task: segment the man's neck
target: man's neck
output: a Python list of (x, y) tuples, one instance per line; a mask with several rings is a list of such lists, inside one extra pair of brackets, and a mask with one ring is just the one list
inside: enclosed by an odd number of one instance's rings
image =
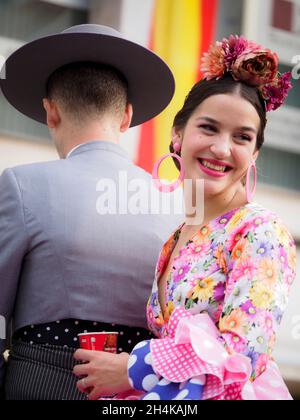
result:
[(118, 144), (120, 142), (108, 140), (104, 138), (100, 138), (98, 137), (94, 139), (87, 138), (85, 141), (79, 141), (75, 143), (74, 143), (66, 149), (65, 150), (64, 154), (66, 158), (70, 153), (70, 152), (79, 146), (84, 144), (93, 142), (94, 141), (101, 141), (109, 143)]
[(86, 129), (80, 131), (73, 127), (66, 131), (66, 135), (62, 137), (60, 154), (61, 158), (65, 158), (71, 150), (80, 145), (94, 141), (102, 141), (109, 142), (115, 144), (119, 144), (120, 138), (120, 132), (114, 128), (110, 126), (101, 125), (101, 126), (97, 124)]

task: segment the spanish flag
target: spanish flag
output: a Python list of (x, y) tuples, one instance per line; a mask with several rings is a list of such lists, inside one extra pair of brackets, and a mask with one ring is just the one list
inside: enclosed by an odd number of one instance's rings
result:
[[(214, 40), (217, 16), (218, 0), (155, 0), (150, 43), (150, 49), (163, 58), (170, 67), (174, 74), (176, 82), (176, 92), (174, 98), (168, 108), (158, 117), (142, 126), (137, 156), (136, 164), (151, 173), (155, 162), (162, 155), (168, 153), (171, 140), (171, 128), (176, 113), (182, 108), (185, 98), (192, 87), (201, 78), (200, 67), (200, 59), (203, 52), (207, 51), (210, 45)], [(162, 168), (160, 174), (161, 178), (172, 180), (178, 177), (178, 173), (170, 158)]]

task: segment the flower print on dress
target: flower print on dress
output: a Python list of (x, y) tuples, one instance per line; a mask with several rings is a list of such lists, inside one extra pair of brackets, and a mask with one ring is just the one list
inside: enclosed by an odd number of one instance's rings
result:
[[(242, 238), (246, 237), (249, 231), (249, 227), (250, 226), (242, 224), (244, 225), (238, 225), (230, 234), (226, 242), (228, 250), (231, 251), (235, 248), (237, 244), (239, 244), (242, 239)], [(244, 245), (246, 245), (246, 241), (245, 240)]]
[(265, 310), (269, 310), (271, 307), (272, 303), (274, 300), (274, 292), (270, 285), (266, 282), (256, 281), (250, 290), (250, 299), (254, 306), (255, 306), (260, 309)]
[(245, 351), (247, 347), (247, 343), (246, 339), (236, 334), (229, 334), (225, 333), (224, 332), (223, 337), (228, 347), (234, 352), (241, 353), (241, 354)]
[(208, 255), (211, 251), (211, 247), (209, 243), (205, 242), (197, 241), (193, 241), (188, 245), (186, 257), (187, 257), (187, 261), (192, 262), (197, 261), (204, 256)]
[(258, 360), (260, 356), (260, 354), (252, 350), (250, 352), (249, 349), (244, 353), (248, 358), (250, 358), (252, 364), (253, 370), (254, 372), (255, 370), (255, 368)]
[(254, 256), (257, 254), (260, 256), (264, 257), (268, 257), (271, 255), (272, 251), (272, 244), (267, 238), (265, 239), (264, 239), (260, 242), (255, 243), (253, 246), (253, 250)]
[(264, 258), (260, 261), (258, 269), (258, 277), (259, 281), (263, 282), (271, 287), (273, 287), (278, 279), (278, 264), (276, 260), (269, 258)]
[[(290, 289), (293, 284), (294, 280), (294, 275), (295, 275), (294, 271), (289, 267), (291, 266), (286, 266), (288, 267), (284, 270), (283, 279), (284, 284)], [(285, 267), (285, 264), (281, 265), (284, 267)]]
[(254, 260), (247, 256), (247, 258), (243, 258), (238, 261), (234, 270), (231, 274), (231, 281), (234, 285), (238, 282), (243, 280), (244, 279), (251, 280), (255, 276), (257, 268)]
[(203, 279), (199, 278), (195, 278), (193, 282), (194, 286), (192, 290), (192, 298), (195, 302), (199, 300), (203, 302), (209, 301), (213, 296), (214, 290), (215, 282), (213, 278), (209, 277), (210, 278), (205, 278)]
[(243, 337), (247, 332), (249, 328), (249, 326), (248, 319), (246, 315), (240, 308), (232, 310), (229, 315), (225, 317), (221, 317), (219, 324), (219, 329), (221, 333), (232, 332)]
[(226, 227), (226, 230), (228, 234), (232, 233), (234, 229), (236, 229), (239, 225), (240, 223), (246, 215), (248, 210), (246, 208), (242, 208), (241, 210), (236, 212), (232, 217)]
[(258, 357), (258, 358), (255, 365), (255, 373), (257, 377), (258, 377), (263, 374), (266, 370), (267, 369), (267, 365), (270, 359), (268, 355), (267, 354), (263, 354)]
[(258, 326), (253, 326), (250, 330), (247, 337), (248, 337), (249, 343), (249, 348), (258, 353), (265, 353), (267, 352), (269, 339), (268, 335)]
[(227, 272), (227, 264), (226, 255), (224, 251), (224, 247), (223, 245), (219, 245), (215, 250), (214, 255), (216, 259), (216, 262), (224, 274), (225, 273)]
[(281, 246), (279, 249), (279, 261), (283, 269), (284, 273), (285, 273), (287, 269), (289, 269), (288, 253), (287, 252), (285, 248)]
[(178, 283), (184, 279), (186, 274), (188, 273), (190, 269), (190, 265), (188, 263), (184, 263), (180, 260), (178, 260), (174, 263), (173, 270), (173, 277), (174, 283)]
[(226, 299), (226, 305), (225, 309), (226, 311), (226, 307), (236, 308), (241, 307), (241, 309), (243, 309), (243, 305), (249, 298), (250, 287), (251, 287), (249, 280), (249, 277), (245, 277), (241, 280), (236, 282), (232, 291), (229, 295), (228, 299)]
[(181, 306), (185, 306), (186, 300), (187, 300), (187, 296), (190, 290), (190, 286), (189, 283), (182, 283), (176, 287), (173, 294), (173, 298), (175, 307)]
[(274, 331), (274, 322), (273, 317), (271, 312), (265, 311), (263, 311), (258, 315), (257, 320), (258, 324), (265, 333), (270, 337), (273, 335)]
[(224, 282), (220, 282), (215, 286), (214, 290), (213, 299), (217, 302), (224, 301), (225, 291), (225, 286)]
[(247, 314), (248, 318), (252, 318), (254, 319), (258, 316), (256, 315), (262, 311), (260, 310), (255, 306), (253, 304), (250, 300), (247, 300), (246, 302), (241, 305), (241, 309)]
[(210, 236), (213, 232), (212, 228), (210, 226), (206, 225), (205, 225), (193, 236), (192, 240), (194, 243), (198, 243), (200, 244), (209, 241), (210, 243)]

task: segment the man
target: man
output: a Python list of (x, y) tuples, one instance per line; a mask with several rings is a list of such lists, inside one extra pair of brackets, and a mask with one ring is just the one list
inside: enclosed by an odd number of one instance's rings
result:
[[(4, 361), (1, 357), (1, 387), (5, 386), (6, 399), (84, 399), (76, 388), (76, 379), (72, 372), (74, 348), (78, 348), (77, 333), (87, 331), (113, 330), (119, 332), (118, 352), (128, 351), (144, 336), (149, 334), (146, 329), (145, 305), (152, 285), (157, 257), (163, 242), (179, 222), (174, 218), (148, 214), (133, 215), (99, 214), (97, 184), (105, 178), (117, 184), (121, 171), (130, 180), (144, 180), (150, 187), (151, 177), (132, 163), (119, 144), (120, 135), (131, 127), (142, 123), (160, 113), (168, 104), (174, 94), (174, 79), (166, 64), (150, 51), (125, 39), (114, 29), (96, 25), (79, 25), (60, 33), (31, 42), (15, 52), (6, 62), (6, 79), (1, 82), (2, 91), (11, 104), (30, 118), (47, 124), (61, 160), (22, 166), (5, 170), (0, 179), (0, 314), (5, 317), (8, 327), (13, 319), (13, 342), (4, 380)], [(7, 343), (1, 339), (0, 355), (5, 350)]]

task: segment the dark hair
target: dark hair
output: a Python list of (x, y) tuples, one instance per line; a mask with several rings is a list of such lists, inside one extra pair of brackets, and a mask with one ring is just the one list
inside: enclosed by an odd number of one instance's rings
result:
[[(264, 142), (264, 133), (267, 121), (265, 104), (257, 88), (248, 85), (244, 83), (235, 81), (230, 74), (226, 74), (222, 79), (209, 81), (205, 80), (200, 81), (194, 86), (185, 100), (184, 106), (177, 114), (174, 120), (173, 127), (180, 129), (184, 129), (193, 113), (200, 104), (213, 95), (226, 94), (238, 94), (254, 106), (260, 118), (261, 123), (259, 132), (257, 137), (256, 150), (260, 150)], [(174, 158), (174, 162), (177, 168), (180, 169), (179, 162)], [(173, 144), (171, 142), (170, 149), (171, 153), (174, 153)]]
[(88, 62), (79, 62), (66, 65), (56, 70), (49, 78), (47, 84), (47, 97), (50, 99), (55, 99), (61, 102), (67, 112), (73, 117), (81, 119), (93, 115), (99, 116), (107, 111), (111, 111), (117, 114), (125, 110), (128, 98), (128, 85), (126, 79), (119, 71), (112, 67), (98, 63)]

